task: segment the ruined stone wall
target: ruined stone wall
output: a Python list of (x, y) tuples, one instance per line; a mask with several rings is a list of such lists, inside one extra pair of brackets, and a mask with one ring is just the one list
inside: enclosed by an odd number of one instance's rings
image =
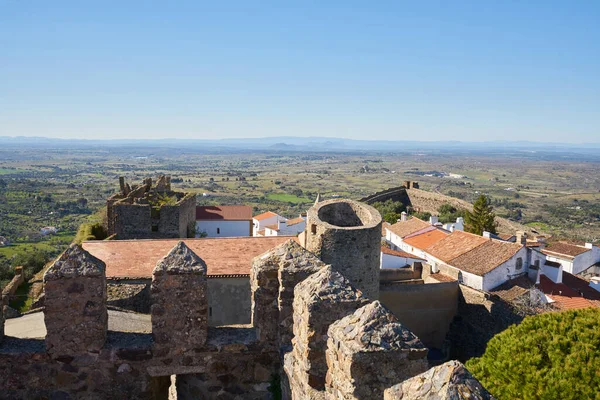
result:
[(23, 267), (18, 265), (15, 269), (15, 274), (13, 278), (2, 290), (1, 295), (5, 302), (10, 302), (15, 294), (19, 286), (25, 281), (25, 277), (23, 273)]
[(380, 300), (398, 319), (401, 323), (417, 335), (426, 346), (441, 349), (451, 324), (457, 312), (459, 291), (458, 282), (453, 282), (418, 284), (410, 285), (392, 282), (382, 282), (380, 289)]
[(132, 239), (149, 238), (152, 236), (152, 228), (151, 207), (146, 204), (138, 204), (116, 203), (112, 206), (114, 232), (108, 232), (111, 234), (116, 234), (120, 240)]
[(363, 198), (358, 201), (371, 205), (376, 202), (384, 202), (388, 200), (391, 200), (395, 202), (401, 202), (407, 206), (411, 206), (410, 199), (408, 196), (406, 191), (406, 187), (402, 186), (400, 187), (390, 188), (388, 189)]
[(358, 289), (364, 292), (367, 297), (374, 299), (378, 299), (380, 266), (381, 228), (382, 220), (378, 211), (367, 205), (350, 200), (339, 200), (335, 199), (318, 203), (309, 209), (307, 214), (306, 241), (306, 248), (313, 253), (325, 263), (332, 265), (333, 269), (341, 273)]

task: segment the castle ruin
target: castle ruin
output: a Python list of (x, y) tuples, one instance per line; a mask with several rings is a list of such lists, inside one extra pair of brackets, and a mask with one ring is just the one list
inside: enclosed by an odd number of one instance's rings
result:
[[(207, 317), (206, 263), (181, 241), (154, 267), (151, 289), (151, 334), (111, 329), (107, 320), (105, 264), (74, 244), (55, 261), (44, 277), (47, 302), (44, 312), (47, 332), (45, 339), (23, 339), (0, 336), (0, 397), (14, 399), (44, 398), (143, 399), (167, 399), (174, 386), (179, 399), (271, 399), (278, 392), (285, 399), (390, 399), (444, 398), (457, 392), (466, 398), (489, 399), (490, 395), (456, 361), (428, 370), (427, 349), (415, 335), (403, 326), (391, 312), (370, 295), (378, 295), (368, 284), (378, 280), (370, 266), (374, 256), (367, 247), (359, 261), (345, 255), (337, 257), (330, 250), (352, 252), (352, 237), (370, 238), (372, 228), (380, 229), (381, 217), (367, 206), (346, 200), (325, 203), (333, 207), (334, 217), (318, 212), (321, 206), (310, 210), (319, 235), (323, 235), (319, 253), (313, 253), (290, 240), (253, 259), (250, 269), (252, 319), (251, 324), (209, 327)], [(334, 231), (352, 227), (352, 234)], [(427, 376), (430, 385), (422, 385), (422, 376)], [(327, 254), (327, 260), (319, 259), (318, 254)], [(309, 223), (306, 234), (312, 235)]]
[(131, 187), (123, 177), (119, 177), (120, 192), (113, 195), (107, 201), (107, 228), (109, 237), (115, 235), (117, 239), (147, 239), (170, 238), (182, 238), (195, 237), (196, 194), (172, 191), (170, 177), (162, 175), (154, 185), (151, 178), (145, 179), (142, 184)]

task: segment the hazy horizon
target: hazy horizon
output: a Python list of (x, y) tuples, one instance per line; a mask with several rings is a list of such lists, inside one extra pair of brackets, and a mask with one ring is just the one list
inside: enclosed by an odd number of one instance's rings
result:
[(281, 137), (326, 137), (358, 140), (487, 142), (492, 141), (527, 141), (545, 143), (598, 143), (600, 139), (600, 11), (600, 2), (534, 1), (523, 3), (487, 3), (467, 1), (437, 4), (384, 2), (373, 5), (350, 1), (315, 4), (289, 2), (278, 6), (237, 2), (210, 4), (184, 1), (177, 4), (109, 1), (98, 3), (59, 0), (52, 2), (0, 1), (0, 136), (46, 137), (68, 139), (156, 139), (169, 138), (206, 140)]

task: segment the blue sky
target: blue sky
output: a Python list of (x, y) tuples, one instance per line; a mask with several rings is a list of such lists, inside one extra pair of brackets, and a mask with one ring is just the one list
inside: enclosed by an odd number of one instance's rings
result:
[(381, 1), (245, 1), (122, 1), (0, 0), (0, 135), (75, 138), (224, 138), (278, 136), (327, 136), (360, 139), (411, 140), (520, 140), (574, 142), (600, 142), (600, 1)]

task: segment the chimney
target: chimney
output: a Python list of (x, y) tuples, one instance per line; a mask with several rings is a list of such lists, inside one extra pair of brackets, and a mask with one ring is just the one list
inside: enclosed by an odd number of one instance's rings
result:
[(526, 243), (527, 236), (526, 232), (522, 231), (517, 231), (516, 234), (516, 243), (519, 244), (525, 245)]
[(407, 221), (408, 217), (407, 219), (407, 214), (404, 210), (401, 214), (401, 219), (399, 220), (403, 222)]
[(591, 243), (586, 242), (585, 244), (585, 248), (587, 249), (591, 249), (593, 248), (593, 244)]
[(433, 215), (431, 216), (429, 221), (431, 225), (434, 225), (438, 223), (438, 217)]
[(487, 231), (484, 231), (482, 234), (483, 237), (489, 239), (491, 239), (491, 233)]

